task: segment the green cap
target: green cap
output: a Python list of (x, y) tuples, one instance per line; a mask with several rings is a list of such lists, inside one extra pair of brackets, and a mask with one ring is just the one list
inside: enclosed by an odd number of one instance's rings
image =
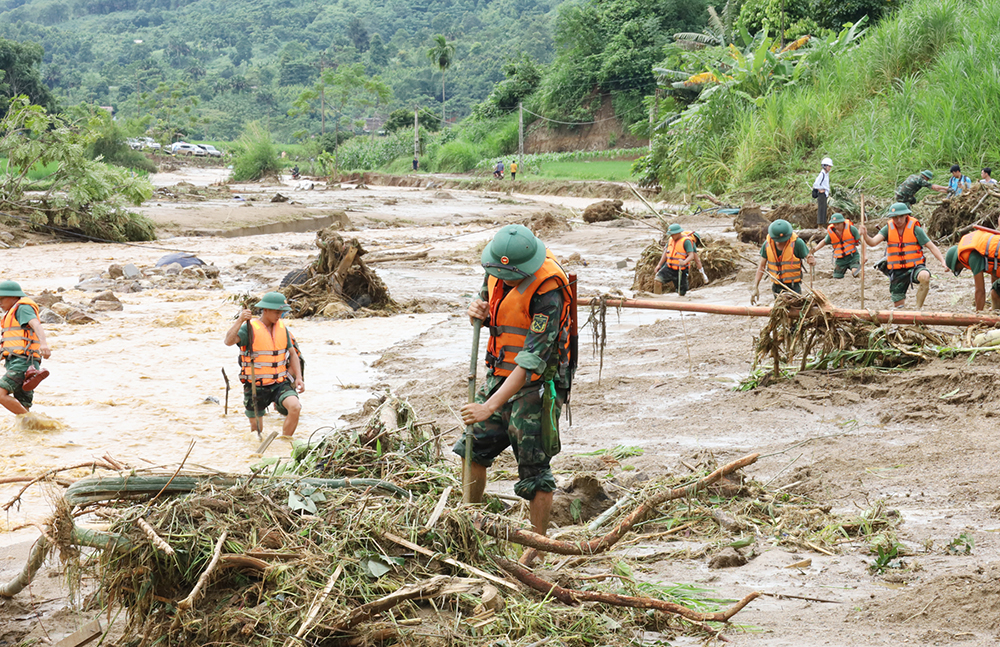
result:
[(292, 309), (287, 304), (284, 295), (278, 292), (267, 292), (255, 306), (257, 308), (267, 310), (271, 310), (288, 311)]
[(961, 272), (963, 268), (958, 262), (958, 246), (953, 244), (947, 251), (945, 255), (945, 261), (948, 268), (951, 269), (955, 276), (958, 276)]
[(786, 242), (791, 238), (793, 231), (792, 225), (787, 221), (783, 219), (779, 219), (772, 222), (768, 228), (768, 236), (774, 241), (782, 243)]
[(18, 283), (13, 281), (6, 281), (0, 282), (0, 297), (22, 297), (27, 296), (23, 291)]
[(889, 209), (888, 214), (890, 218), (903, 215), (911, 214), (912, 212), (906, 204), (901, 202), (894, 203)]
[(929, 180), (933, 178), (933, 174), (931, 170), (924, 170), (920, 172), (922, 176)]
[(829, 220), (829, 224), (835, 224), (844, 223), (845, 219), (843, 215), (839, 213), (836, 213), (831, 216)]
[(502, 280), (516, 281), (529, 277), (541, 268), (546, 258), (546, 246), (524, 225), (507, 225), (501, 229), (483, 251), (481, 259), (482, 265), (488, 274)]
[(671, 235), (683, 233), (683, 227), (679, 224), (675, 223), (668, 226), (667, 234)]

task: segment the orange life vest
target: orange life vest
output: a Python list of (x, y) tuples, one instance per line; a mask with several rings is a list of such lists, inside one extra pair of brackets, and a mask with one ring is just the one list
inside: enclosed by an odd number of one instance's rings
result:
[(21, 297), (4, 315), (2, 321), (2, 354), (4, 358), (13, 355), (41, 359), (40, 342), (35, 332), (26, 324), (19, 324), (16, 315), (19, 306), (28, 305), (33, 309), (36, 318), (39, 314), (39, 307), (32, 299), (25, 297)]
[(835, 258), (840, 259), (848, 257), (855, 253), (859, 240), (855, 238), (851, 230), (852, 224), (850, 220), (845, 220), (845, 225), (842, 238), (837, 235), (834, 224), (828, 227), (828, 232), (834, 251)]
[(925, 259), (922, 248), (915, 235), (915, 227), (919, 225), (918, 220), (908, 216), (902, 235), (898, 232), (893, 221), (889, 221), (887, 255), (887, 268), (892, 270), (912, 268), (925, 263)]
[(968, 262), (971, 251), (976, 251), (983, 255), (986, 261), (986, 273), (995, 276), (1000, 272), (1000, 236), (977, 230), (969, 233), (962, 237), (958, 245), (958, 260), (966, 269), (971, 269)]
[[(514, 287), (506, 289), (502, 281), (494, 276), (489, 276), (487, 285), (489, 298), (488, 305), (490, 316), (490, 336), (487, 348), (487, 364), (497, 376), (507, 377), (516, 367), (515, 356), (522, 350), (533, 320), (530, 310), (531, 299), (536, 294), (543, 294), (556, 290), (562, 290), (563, 304), (560, 314), (557, 342), (558, 367), (561, 372), (569, 366), (572, 313), (572, 296), (567, 276), (551, 252), (547, 250), (546, 259), (540, 269), (531, 277), (524, 279)], [(525, 385), (537, 382), (542, 378), (542, 374), (532, 373)], [(549, 366), (554, 365), (554, 360), (550, 357)]]
[(667, 266), (673, 270), (678, 271), (689, 268), (686, 260), (688, 255), (684, 248), (684, 241), (691, 241), (692, 245), (696, 245), (694, 233), (690, 231), (681, 232), (681, 236), (675, 241), (671, 235), (668, 245), (668, 255), (666, 261)]
[(252, 349), (241, 347), (242, 352), (240, 357), (241, 371), (240, 380), (248, 384), (251, 380), (251, 362), (253, 366), (253, 374), (259, 387), (284, 382), (288, 375), (288, 363), (290, 355), (288, 340), (289, 336), (283, 323), (279, 318), (273, 328), (273, 336), (259, 319), (254, 319), (249, 322), (252, 334)]
[(795, 256), (794, 251), (797, 235), (793, 233), (783, 251), (779, 254), (774, 240), (769, 235), (766, 240), (767, 267), (770, 274), (779, 280), (774, 282), (778, 282), (786, 284), (792, 284), (801, 282), (801, 259)]

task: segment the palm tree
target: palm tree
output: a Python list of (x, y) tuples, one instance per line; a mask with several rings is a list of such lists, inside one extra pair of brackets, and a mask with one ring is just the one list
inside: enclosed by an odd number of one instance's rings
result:
[(442, 76), (442, 124), (446, 124), (445, 117), (445, 72), (450, 66), (453, 60), (455, 51), (455, 47), (453, 43), (448, 43), (443, 35), (438, 34), (434, 38), (435, 45), (427, 53), (427, 57), (431, 60), (433, 65), (437, 66), (441, 70)]
[(673, 34), (674, 42), (684, 49), (693, 50), (701, 49), (707, 46), (728, 46), (734, 39), (734, 25), (739, 14), (739, 6), (733, 6), (732, 0), (727, 0), (723, 8), (721, 17), (713, 6), (708, 6), (709, 23), (703, 32), (697, 33), (686, 32)]

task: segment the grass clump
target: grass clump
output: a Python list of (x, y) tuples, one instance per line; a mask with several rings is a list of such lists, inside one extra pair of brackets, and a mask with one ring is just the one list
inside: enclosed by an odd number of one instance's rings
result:
[(267, 176), (277, 176), (281, 168), (280, 162), (269, 131), (256, 121), (247, 126), (240, 138), (234, 147), (235, 151), (231, 179), (238, 182), (253, 181), (259, 180)]

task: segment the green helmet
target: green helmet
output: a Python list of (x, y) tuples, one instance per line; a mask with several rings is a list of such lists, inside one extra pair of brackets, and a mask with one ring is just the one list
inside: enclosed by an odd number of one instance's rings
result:
[(546, 258), (546, 246), (524, 225), (507, 225), (501, 229), (483, 251), (481, 259), (482, 265), (487, 273), (501, 280), (517, 281), (529, 277), (541, 268)]
[(898, 216), (911, 214), (912, 212), (906, 204), (901, 202), (897, 202), (892, 205), (889, 209), (888, 213), (888, 217), (892, 218)]
[(791, 237), (793, 233), (792, 225), (787, 220), (779, 219), (772, 222), (768, 228), (768, 236), (774, 241), (782, 243), (787, 242)]
[(845, 219), (843, 215), (839, 213), (836, 213), (831, 216), (829, 220), (829, 224), (834, 224), (845, 223)]
[(23, 291), (18, 283), (13, 281), (6, 281), (0, 282), (0, 297), (22, 297), (27, 296)]
[(948, 268), (957, 276), (960, 274), (963, 268), (958, 262), (958, 246), (953, 244), (947, 251), (945, 255), (945, 261)]
[(680, 234), (683, 233), (683, 229), (680, 224), (674, 223), (669, 226), (667, 232), (668, 235)]
[(278, 292), (267, 292), (255, 306), (260, 309), (269, 310), (278, 310), (283, 312), (291, 310), (290, 306), (287, 305), (284, 295)]
[(933, 178), (933, 174), (931, 170), (923, 170), (922, 172), (921, 170), (921, 175), (927, 179), (927, 180), (931, 180)]

